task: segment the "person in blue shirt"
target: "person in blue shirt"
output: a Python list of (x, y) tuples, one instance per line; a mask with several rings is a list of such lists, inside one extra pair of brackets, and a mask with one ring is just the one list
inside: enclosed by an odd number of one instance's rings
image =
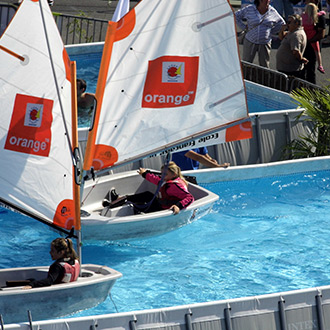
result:
[(173, 161), (183, 170), (195, 170), (199, 169), (199, 165), (200, 163), (207, 167), (213, 168), (222, 167), (227, 167), (231, 165), (228, 163), (220, 164), (208, 154), (208, 151), (206, 147), (200, 147), (202, 148), (197, 148), (189, 150), (173, 153), (172, 157), (172, 161)]

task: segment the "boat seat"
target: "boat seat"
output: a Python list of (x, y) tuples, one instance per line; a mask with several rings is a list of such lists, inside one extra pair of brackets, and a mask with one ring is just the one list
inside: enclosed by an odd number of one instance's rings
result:
[(113, 208), (108, 207), (104, 207), (101, 212), (101, 216), (109, 217), (122, 216), (127, 216), (134, 215), (134, 210), (132, 206), (127, 204), (121, 206)]
[(6, 287), (13, 287), (29, 285), (32, 280), (33, 282), (33, 279), (28, 279), (26, 280), (7, 280), (6, 283)]
[(6, 280), (6, 286), (2, 286), (0, 289), (1, 290), (8, 290), (17, 288), (22, 287), (23, 287), (30, 284), (30, 282), (34, 280), (32, 277), (31, 279), (21, 280)]

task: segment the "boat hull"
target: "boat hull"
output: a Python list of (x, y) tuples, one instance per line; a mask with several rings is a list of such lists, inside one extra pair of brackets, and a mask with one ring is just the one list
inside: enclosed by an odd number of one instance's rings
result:
[(214, 203), (219, 197), (215, 194), (197, 185), (189, 184), (189, 191), (195, 196), (195, 201), (188, 208), (181, 210), (179, 214), (174, 215), (172, 211), (168, 210), (144, 214), (139, 214), (135, 215), (132, 207), (128, 205), (112, 209), (107, 209), (102, 207), (102, 201), (113, 187), (121, 195), (125, 195), (137, 193), (144, 191), (155, 191), (155, 186), (142, 178), (134, 171), (110, 175), (98, 178), (96, 182), (87, 182), (84, 189), (82, 209), (89, 214), (83, 213), (81, 219), (83, 240), (115, 240), (136, 239), (153, 236), (160, 235), (179, 228), (194, 221), (207, 214), (211, 209)]
[(116, 280), (122, 276), (122, 274), (108, 267), (89, 264), (82, 265), (81, 275), (76, 282), (58, 284), (45, 287), (23, 290), (22, 287), (6, 287), (6, 280), (14, 281), (29, 279), (29, 278), (40, 279), (45, 278), (49, 268), (48, 266), (40, 267), (31, 267), (7, 269), (0, 270), (0, 282), (1, 286), (0, 295), (0, 312), (3, 317), (5, 323), (12, 323), (28, 321), (28, 311), (30, 311), (33, 320), (51, 319), (68, 315), (86, 309), (93, 307), (104, 301), (107, 297)]

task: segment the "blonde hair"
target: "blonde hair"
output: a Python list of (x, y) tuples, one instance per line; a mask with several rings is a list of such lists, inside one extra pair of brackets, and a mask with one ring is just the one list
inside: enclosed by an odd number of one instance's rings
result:
[[(181, 172), (181, 171), (180, 167), (175, 163), (176, 162), (170, 161), (167, 168), (169, 171), (175, 175), (175, 179), (176, 178), (180, 177), (178, 178), (182, 179), (186, 186), (188, 186), (188, 184), (186, 180), (184, 178)], [(162, 168), (163, 170), (165, 166), (162, 166)]]
[(51, 246), (53, 246), (57, 252), (64, 251), (64, 258), (69, 258), (74, 260), (79, 259), (77, 254), (74, 249), (73, 246), (72, 240), (68, 238), (56, 238), (51, 242)]
[(314, 24), (316, 24), (318, 21), (318, 7), (313, 3), (308, 3), (305, 8), (305, 12)]

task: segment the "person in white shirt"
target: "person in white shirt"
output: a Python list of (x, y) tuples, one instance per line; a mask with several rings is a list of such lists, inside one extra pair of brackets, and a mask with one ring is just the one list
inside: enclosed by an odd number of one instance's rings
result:
[(270, 0), (254, 0), (254, 4), (248, 5), (235, 13), (237, 25), (242, 29), (248, 29), (243, 44), (243, 61), (252, 63), (258, 51), (259, 65), (269, 68), (271, 45), (272, 37), (277, 34), (278, 34), (282, 26), (285, 22), (281, 15), (270, 5)]

